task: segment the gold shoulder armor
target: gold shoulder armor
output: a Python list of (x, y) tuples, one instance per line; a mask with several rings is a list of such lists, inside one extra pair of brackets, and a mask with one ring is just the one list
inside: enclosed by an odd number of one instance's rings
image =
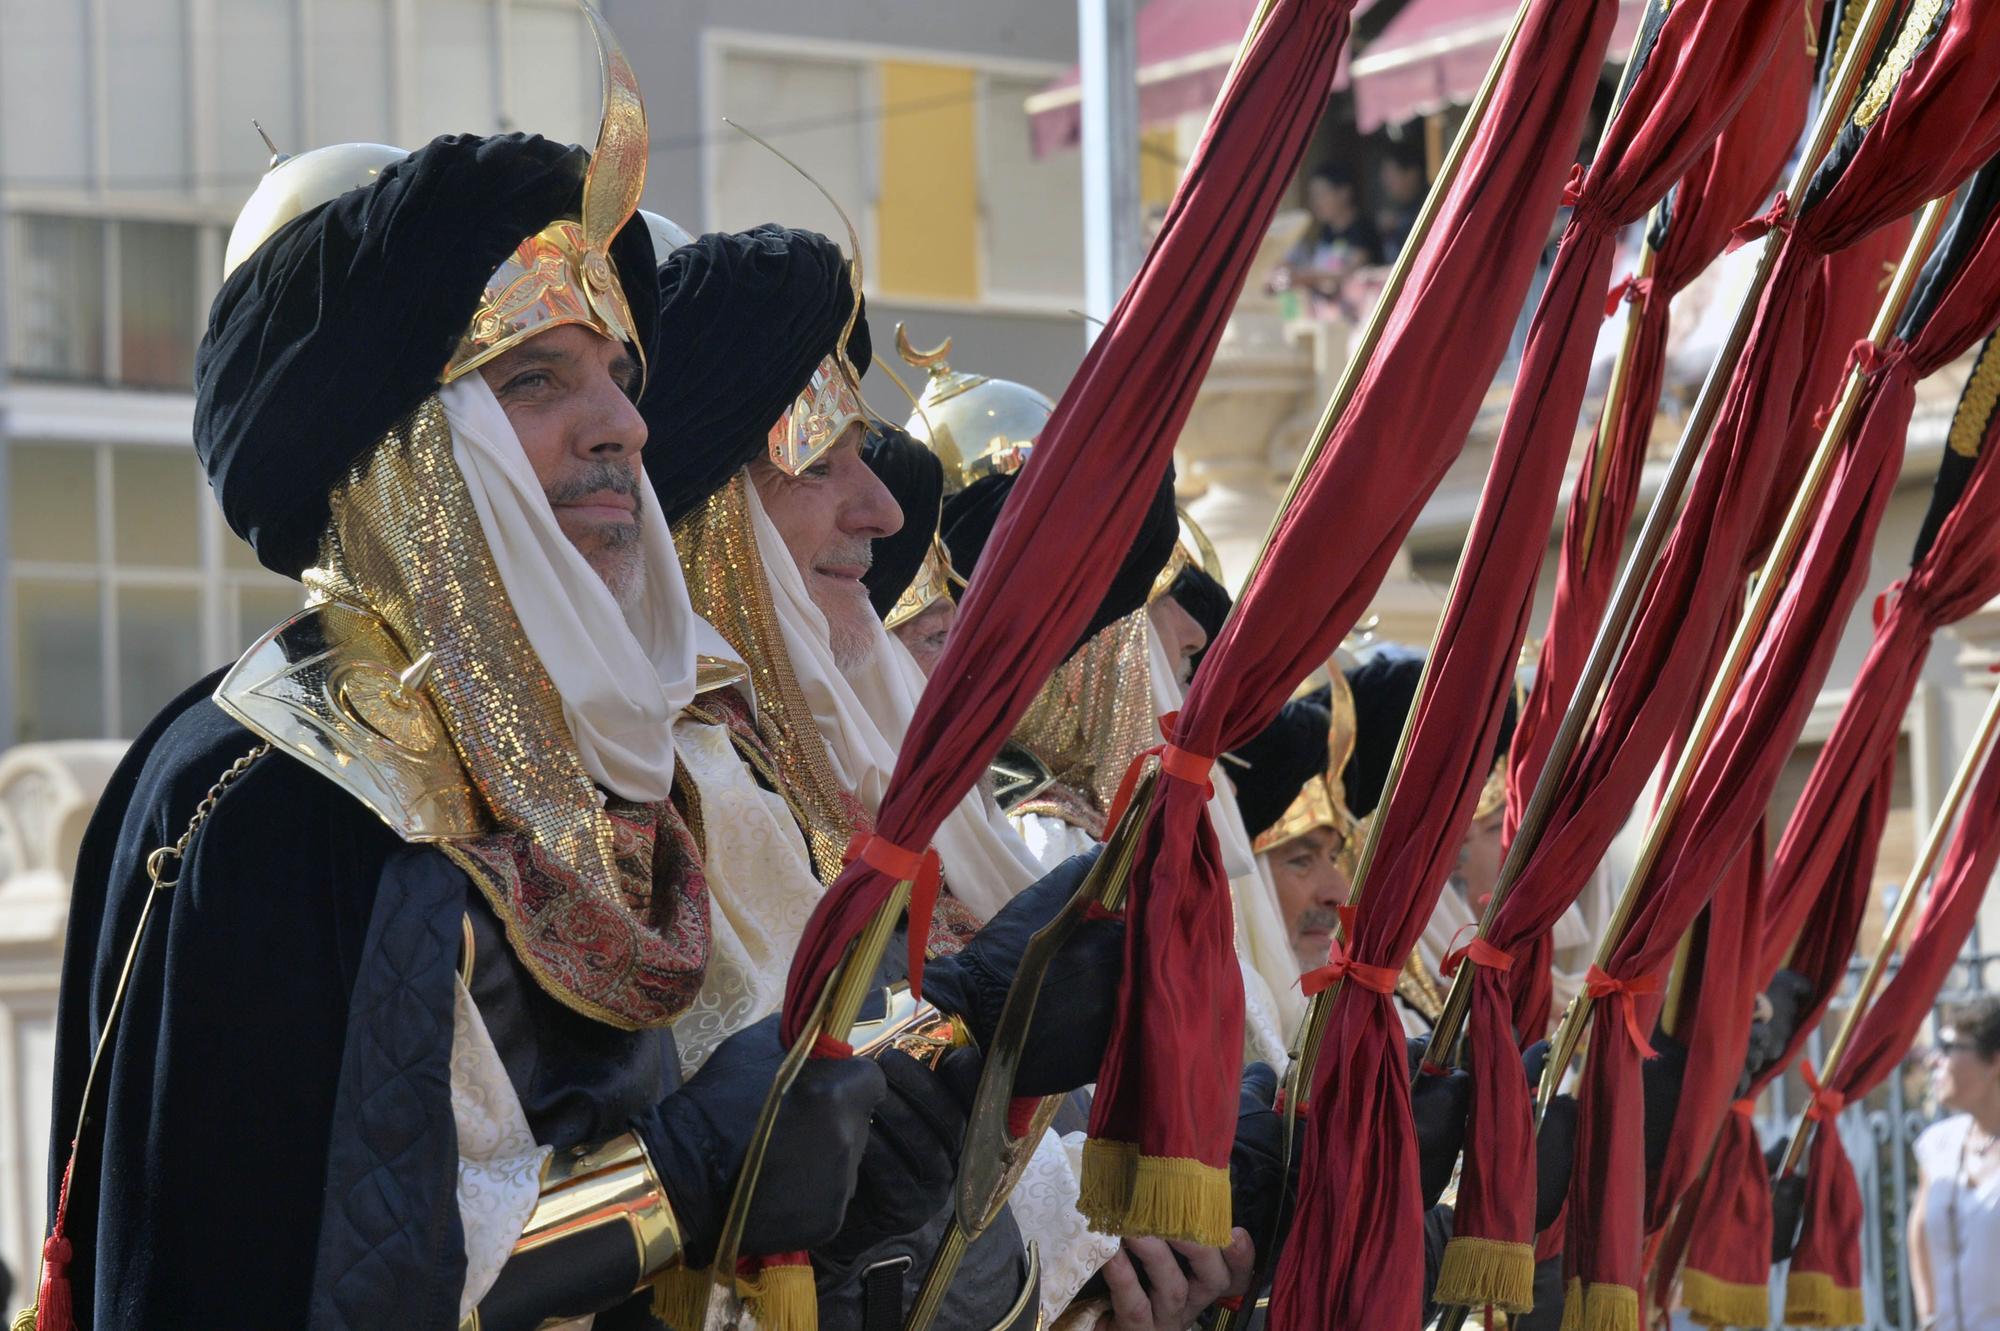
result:
[(1022, 804), (1049, 789), (1055, 782), (1055, 775), (1050, 767), (1021, 744), (1010, 740), (1002, 748), (989, 765), (988, 773), (992, 781), (995, 800), (1004, 813), (1011, 813)]
[(225, 712), (284, 752), (314, 768), (372, 810), (406, 841), (429, 842), (464, 838), (485, 830), (481, 805), (435, 705), (422, 683), (430, 657), (411, 663), (382, 620), (370, 612), (338, 601), (309, 607), (264, 635), (244, 653), (218, 686), (214, 698)]
[(696, 690), (697, 696), (735, 685), (747, 679), (749, 675), (748, 668), (744, 664), (730, 659), (702, 654), (696, 657)]

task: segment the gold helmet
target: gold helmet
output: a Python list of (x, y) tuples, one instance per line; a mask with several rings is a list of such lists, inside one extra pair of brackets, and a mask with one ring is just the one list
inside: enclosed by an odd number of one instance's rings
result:
[(1168, 561), (1157, 576), (1147, 598), (1149, 604), (1168, 594), (1182, 570), (1188, 567), (1198, 567), (1219, 584), (1223, 583), (1223, 568), (1217, 551), (1205, 533), (1186, 511), (1176, 505), (1178, 529), (1176, 542)]
[(956, 590), (966, 587), (966, 580), (960, 576), (952, 565), (948, 549), (941, 537), (934, 532), (930, 547), (915, 577), (884, 618), (884, 627), (892, 630), (916, 618), (940, 600), (953, 597)]
[(1357, 731), (1356, 709), (1353, 693), (1337, 662), (1329, 664), (1331, 686), (1327, 768), (1309, 778), (1280, 818), (1253, 840), (1253, 850), (1261, 853), (1320, 828), (1331, 828), (1339, 833), (1351, 852), (1360, 823), (1347, 808), (1342, 775), (1355, 746)]
[[(474, 315), (439, 380), (448, 383), (539, 333), (568, 323), (586, 325), (609, 339), (631, 345), (643, 368), (645, 352), (609, 251), (610, 243), (636, 211), (644, 184), (648, 152), (646, 119), (636, 77), (610, 29), (594, 8), (578, 0), (598, 42), (603, 93), (599, 135), (586, 172), (579, 217), (557, 219), (522, 241), (488, 280)], [(404, 150), (378, 144), (355, 143), (331, 146), (276, 160), (238, 216), (225, 249), (225, 277), (290, 221), (354, 189), (367, 186), (389, 165), (408, 156)]]
[(952, 342), (949, 337), (930, 351), (919, 351), (911, 344), (904, 325), (897, 323), (896, 346), (904, 362), (928, 370), (928, 379), (915, 409), (904, 427), (912, 436), (931, 447), (945, 465), (947, 496), (986, 475), (1012, 473), (1021, 467), (1053, 412), (1054, 402), (1035, 389), (1016, 382), (953, 370), (946, 360)]

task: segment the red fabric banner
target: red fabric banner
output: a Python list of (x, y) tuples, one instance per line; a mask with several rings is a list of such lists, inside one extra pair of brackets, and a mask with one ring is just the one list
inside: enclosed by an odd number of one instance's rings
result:
[[(1218, 103), (1156, 241), (1054, 413), (988, 544), (949, 643), (913, 718), (877, 818), (877, 833), (898, 847), (924, 848), (945, 814), (972, 787), (1100, 600), (1156, 491), (1254, 255), (1313, 135), (1348, 27), (1352, 0), (1277, 0)], [(816, 908), (791, 967), (783, 1016), (784, 1038), (795, 1040), (843, 953), (896, 885), (889, 875), (859, 862), (848, 867)], [(1224, 995), (1211, 1005), (1224, 1013), (1232, 1006)]]
[[(1378, 817), (1373, 861), (1351, 948), (1372, 964), (1392, 965), (1414, 946), (1437, 901), (1486, 777), (1583, 397), (1618, 228), (1636, 221), (1705, 148), (1765, 68), (1794, 17), (1744, 0), (1696, 0), (1666, 13), (1588, 170), (1576, 169), (1564, 197), (1573, 207), (1531, 329), (1456, 585), (1438, 633), (1399, 781)], [(1415, 1142), (1407, 1112), (1407, 1070), (1397, 1017), (1388, 995), (1347, 985), (1333, 999), (1324, 1057), (1311, 1092), (1299, 1208), (1274, 1295), (1272, 1326), (1282, 1329), (1322, 1318), (1331, 1305), (1338, 1325), (1392, 1327), (1412, 1323), (1420, 1281), (1408, 1282), (1409, 1307), (1395, 1307), (1393, 1274), (1420, 1264)], [(1514, 1253), (1517, 1277), (1532, 1283), (1532, 1255)], [(1380, 437), (1412, 437), (1414, 430), (1397, 429)]]
[[(1860, 1020), (1839, 1067), (1830, 1071), (1827, 1087), (1847, 1102), (1860, 1099), (1896, 1069), (1909, 1049), (1970, 933), (2000, 857), (2000, 757), (1989, 754), (1968, 798), (1955, 835), (1903, 953), (1901, 965)], [(1811, 1150), (1803, 1228), (1788, 1280), (1787, 1322), (1797, 1325), (1847, 1325), (1814, 1316), (1823, 1302), (1839, 1314), (1858, 1304), (1861, 1212), (1852, 1167), (1839, 1143), (1835, 1123), (1821, 1122)], [(1842, 1292), (1854, 1291), (1851, 1303)]]
[[(1756, 1080), (1753, 1095), (1775, 1078), (1805, 1041), (1845, 973), (1865, 911), (1892, 787), (1896, 739), (1935, 631), (2000, 595), (2000, 555), (1989, 535), (2000, 514), (2000, 487), (1983, 451), (1931, 547), (1921, 553), (1909, 577), (1892, 590), (1867, 657), (1828, 742), (1822, 750), (1780, 844), (1771, 909), (1759, 941), (1755, 976), (1760, 987), (1786, 962), (1813, 982), (1814, 1002), (1800, 1018), (1784, 1056)], [(1862, 429), (1906, 433), (1916, 380), (1955, 360), (2000, 322), (2000, 231), (1990, 207), (2000, 168), (1988, 165), (1973, 184), (1944, 241), (1924, 283), (1935, 299), (1907, 354), (1908, 390), (1887, 386), (1871, 398)], [(1701, 1227), (1705, 1242), (1689, 1253), (1689, 1269), (1723, 1301), (1742, 1280), (1741, 1251), (1768, 1248), (1768, 1183), (1759, 1165), (1714, 1179), (1707, 1192), (1719, 1212)], [(1954, 447), (1976, 447), (1993, 428), (1992, 409), (1975, 374), (1966, 397), (1977, 395), (1969, 422), (1954, 422)], [(1762, 1214), (1761, 1229), (1743, 1230), (1736, 1217)], [(1691, 1124), (1696, 1145), (1709, 1135)], [(1726, 1146), (1718, 1154), (1742, 1155)]]
[[(2000, 24), (1972, 22), (1995, 0), (1970, 0), (1949, 13), (1943, 30), (1918, 55), (1863, 134), (1849, 138), (1837, 176), (1823, 170), (1795, 215), (1785, 209), (1778, 225), (1780, 251), (1685, 507), (1642, 598), (1636, 624), (1610, 680), (1595, 724), (1561, 776), (1551, 819), (1515, 890), (1528, 903), (1572, 900), (1633, 806), (1705, 673), (1703, 669), (1744, 577), (1796, 407), (1791, 395), (1772, 386), (1798, 384), (1828, 300), (1823, 259), (1962, 180), (1990, 151), (2000, 111), (1995, 85), (1970, 73), (2000, 47)], [(1591, 1220), (1572, 1213), (1570, 1259), (1605, 1289), (1604, 1301), (1636, 1307), (1640, 1172), (1581, 1163), (1576, 1176), (1605, 1189)], [(1531, 1155), (1509, 1149), (1512, 1140), (1474, 1137), (1466, 1166), (1505, 1180), (1529, 1176)], [(1637, 1061), (1612, 1057), (1597, 1067), (1599, 1105), (1636, 1091)], [(1626, 1157), (1635, 1147), (1610, 1124), (1584, 1125), (1578, 1148)], [(1627, 981), (1646, 972), (1647, 946), (1614, 960), (1612, 973)], [(1472, 1041), (1512, 1040), (1511, 1030), (1480, 1025), (1480, 1004), (1474, 1003)], [(1695, 891), (1694, 910), (1704, 902), (1725, 854)], [(1675, 908), (1682, 928), (1694, 913)], [(1654, 926), (1641, 918), (1641, 944)]]
[[(1544, 243), (1569, 163), (1546, 146), (1577, 140), (1617, 6), (1607, 0), (1536, 0), (1494, 99), (1353, 399), (1293, 504), (1279, 519), (1269, 554), (1204, 659), (1170, 738), (1181, 749), (1211, 756), (1236, 746), (1268, 722), (1298, 681), (1322, 663), (1365, 608), (1420, 510), (1462, 445), (1488, 383), (1504, 355), (1509, 331), (1503, 320), (1465, 320), (1463, 311), (1518, 309)], [(1191, 1163), (1221, 1178), (1233, 1137), (1240, 1038), (1240, 1012), (1189, 976), (1234, 974), (1231, 903), (1199, 790), (1163, 781), (1140, 837), (1128, 902), (1127, 968), (1114, 1032), (1094, 1101), (1084, 1175), (1084, 1211), (1099, 1227), (1156, 1233), (1170, 1215), (1149, 1196), (1146, 1173), (1185, 1175)], [(1340, 1296), (1405, 1323), (1415, 1316), (1419, 1285), (1413, 1211), (1399, 1235), (1369, 1225), (1348, 1230), (1351, 1241), (1391, 1244), (1405, 1280), (1378, 1269), (1384, 1300), (1352, 1287)], [(1352, 954), (1363, 965), (1400, 965), (1409, 947), (1389, 956), (1364, 924)], [(1384, 1155), (1382, 1174), (1409, 1182), (1398, 1197), (1415, 1197), (1414, 1154)], [(1193, 1139), (1164, 1131), (1173, 1120), (1201, 1124)], [(1383, 1113), (1408, 1100), (1400, 1075)], [(1222, 1230), (1180, 1233), (1214, 1243), (1227, 1236)]]

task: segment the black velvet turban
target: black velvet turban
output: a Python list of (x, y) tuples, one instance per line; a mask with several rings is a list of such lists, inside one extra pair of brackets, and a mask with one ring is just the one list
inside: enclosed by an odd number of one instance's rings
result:
[[(1154, 582), (1171, 557), (1178, 534), (1178, 520), (1173, 501), (1173, 475), (1170, 468), (1146, 515), (1138, 537), (1127, 552), (1102, 602), (1071, 649), (1071, 654), (1100, 630), (1145, 606)], [(947, 499), (943, 507), (943, 534), (956, 572), (969, 581), (1016, 480), (1019, 472), (984, 476)]]
[(1239, 810), (1252, 841), (1280, 819), (1309, 779), (1324, 773), (1329, 761), (1330, 712), (1325, 704), (1310, 695), (1288, 701), (1271, 725), (1231, 753), (1235, 760), (1224, 765), (1235, 788)]
[[(1414, 702), (1424, 663), (1423, 653), (1391, 644), (1377, 651), (1359, 666), (1345, 673), (1355, 700), (1357, 730), (1353, 751), (1343, 775), (1348, 808), (1356, 818), (1364, 817), (1378, 806), (1406, 718)], [(1516, 701), (1510, 692), (1506, 701), (1492, 762), (1507, 752), (1517, 720)]]
[[(648, 390), (640, 406), (649, 427), (645, 466), (669, 523), (694, 510), (767, 449), (769, 429), (807, 386), (818, 363), (833, 352), (854, 300), (846, 260), (836, 242), (816, 233), (766, 224), (745, 233), (708, 233), (668, 254), (657, 272), (662, 315)], [(847, 345), (856, 370), (866, 371), (872, 352), (865, 316), (857, 319)]]
[[(520, 242), (558, 218), (577, 215), (588, 154), (583, 149), (527, 135), (484, 136), (445, 136), (384, 169), (377, 179), (290, 222), (225, 279), (196, 358), (195, 444), (225, 517), (270, 569), (294, 577), (314, 562), (329, 515), (329, 494), (355, 461), (430, 394), (472, 318), (487, 280)], [(657, 322), (657, 289), (648, 228), (628, 223), (611, 249), (641, 340), (652, 342)]]
[(862, 579), (878, 617), (886, 618), (917, 575), (937, 533), (943, 496), (944, 476), (943, 465), (933, 453), (899, 427), (872, 421), (862, 448), (863, 458), (895, 499), (903, 514), (903, 526), (893, 535), (873, 541), (873, 563)]
[(1182, 568), (1169, 588), (1169, 594), (1204, 630), (1206, 642), (1193, 658), (1192, 667), (1198, 669), (1208, 650), (1216, 642), (1233, 604), (1232, 598), (1225, 587), (1197, 564), (1188, 564)]

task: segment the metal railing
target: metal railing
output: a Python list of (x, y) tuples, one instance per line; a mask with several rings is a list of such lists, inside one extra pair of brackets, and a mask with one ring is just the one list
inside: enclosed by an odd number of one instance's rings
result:
[[(1940, 1116), (1925, 1094), (1927, 1042), (1918, 1044), (1900, 1070), (1861, 1102), (1849, 1106), (1838, 1119), (1841, 1138), (1855, 1167), (1864, 1205), (1862, 1252), (1866, 1331), (1915, 1331), (1918, 1324), (1906, 1271), (1905, 1237), (1917, 1176), (1912, 1146), (1917, 1136)], [(2000, 952), (1984, 951), (1977, 928), (1934, 1003), (1941, 1010), (1978, 995), (2000, 991)], [(1808, 1094), (1794, 1071), (1771, 1085), (1759, 1107), (1758, 1127), (1767, 1146), (1791, 1130)], [(1859, 956), (1851, 962), (1844, 990), (1807, 1043), (1805, 1056), (1820, 1067), (1830, 1031), (1837, 1027), (1868, 959)], [(1774, 1268), (1772, 1309), (1782, 1311), (1784, 1267)]]

